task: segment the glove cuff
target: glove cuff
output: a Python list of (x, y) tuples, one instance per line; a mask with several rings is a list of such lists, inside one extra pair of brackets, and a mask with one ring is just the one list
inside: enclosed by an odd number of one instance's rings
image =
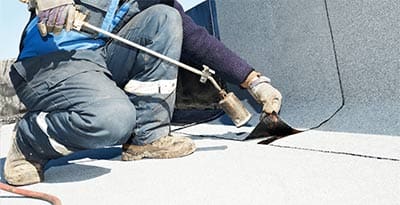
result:
[(269, 78), (265, 76), (261, 76), (257, 78), (249, 83), (249, 89), (251, 90), (256, 86), (262, 83), (271, 83), (271, 82), (270, 78)]
[(33, 0), (29, 1), (32, 3), (33, 1), (35, 4), (35, 6), (38, 11), (42, 11), (53, 8), (63, 5), (70, 4), (74, 4), (74, 0)]
[(249, 83), (249, 86), (247, 90), (248, 90), (251, 95), (258, 103), (262, 103), (262, 100), (260, 94), (260, 88), (257, 86), (264, 83), (270, 84), (271, 80), (268, 77), (262, 76), (256, 78)]

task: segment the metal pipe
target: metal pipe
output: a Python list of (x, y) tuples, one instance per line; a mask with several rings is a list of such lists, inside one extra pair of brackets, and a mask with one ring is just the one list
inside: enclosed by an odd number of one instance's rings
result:
[(80, 31), (83, 26), (91, 30), (112, 38), (125, 44), (131, 46), (175, 65), (196, 74), (201, 76), (200, 81), (204, 84), (208, 79), (212, 84), (219, 92), (221, 99), (219, 102), (219, 104), (225, 112), (232, 120), (237, 127), (241, 126), (248, 122), (251, 117), (251, 114), (240, 101), (232, 92), (228, 93), (223, 89), (219, 85), (215, 79), (210, 75), (215, 73), (205, 65), (203, 71), (200, 71), (192, 67), (150, 49), (128, 40), (112, 33), (96, 27), (84, 21), (86, 15), (79, 12), (77, 12), (74, 23), (74, 30)]
[(203, 76), (210, 80), (214, 87), (219, 91), (223, 90), (222, 89), (213, 77), (208, 75), (206, 77), (203, 72), (198, 70), (198, 69), (192, 67), (181, 62), (164, 55), (157, 52), (148, 48), (133, 42), (119, 36), (112, 33), (96, 27), (86, 22), (82, 22), (82, 26), (97, 32), (105, 35), (119, 41), (123, 43), (131, 46), (150, 54), (168, 62), (178, 66), (198, 75)]

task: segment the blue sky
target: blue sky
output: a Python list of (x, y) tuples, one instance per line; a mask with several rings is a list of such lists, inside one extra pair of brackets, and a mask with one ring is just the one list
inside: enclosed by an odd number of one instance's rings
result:
[(18, 50), (20, 37), (23, 29), (25, 25), (29, 18), (29, 13), (25, 4), (21, 3), (17, 0), (0, 0), (0, 44), (0, 60), (18, 56)]
[[(18, 54), (19, 43), (22, 31), (29, 18), (29, 13), (25, 4), (21, 3), (17, 0), (0, 0), (0, 40), (0, 60), (10, 58), (16, 57)], [(183, 5), (186, 10), (205, 0), (178, 0), (185, 5)]]

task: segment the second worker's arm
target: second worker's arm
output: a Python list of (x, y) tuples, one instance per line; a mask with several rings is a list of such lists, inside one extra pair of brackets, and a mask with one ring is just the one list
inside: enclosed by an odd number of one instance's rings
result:
[(263, 105), (263, 111), (267, 113), (279, 112), (281, 106), (282, 96), (278, 90), (272, 86), (269, 79), (253, 69), (248, 63), (228, 48), (220, 41), (208, 33), (206, 29), (198, 25), (187, 15), (185, 13), (181, 5), (175, 0), (174, 2), (174, 6), (181, 14), (183, 22), (183, 44), (182, 53), (190, 57), (190, 58), (198, 63), (206, 65), (214, 69), (229, 82), (240, 86), (248, 90), (255, 100)]

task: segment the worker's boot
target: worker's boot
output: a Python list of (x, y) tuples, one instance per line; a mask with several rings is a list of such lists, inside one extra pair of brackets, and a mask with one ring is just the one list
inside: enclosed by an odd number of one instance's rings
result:
[[(43, 181), (43, 169), (44, 165), (48, 160), (41, 160), (30, 147), (23, 145), (17, 141), (16, 133), (14, 131), (13, 135), (12, 144), (7, 156), (4, 167), (4, 176), (7, 182), (12, 185), (27, 185), (37, 183)], [(25, 147), (28, 149), (23, 149)]]
[(140, 146), (139, 145), (125, 144), (123, 146), (122, 156), (122, 160), (125, 161), (138, 160), (144, 158), (154, 158), (159, 159), (172, 158), (176, 158), (186, 156), (194, 152), (196, 148), (195, 144), (191, 138), (183, 136), (176, 136), (168, 135), (157, 140), (149, 144)]

